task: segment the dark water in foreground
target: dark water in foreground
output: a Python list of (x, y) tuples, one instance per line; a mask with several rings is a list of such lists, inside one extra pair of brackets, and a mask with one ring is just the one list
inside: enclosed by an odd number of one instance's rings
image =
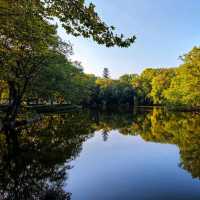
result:
[(193, 113), (179, 113), (167, 112), (157, 109), (150, 111), (140, 111), (134, 114), (116, 113), (74, 112), (74, 113), (47, 115), (39, 122), (31, 126), (16, 129), (14, 133), (18, 135), (18, 139), (14, 139), (8, 144), (3, 133), (0, 136), (0, 199), (50, 199), (95, 200), (156, 200), (196, 200), (200, 198), (200, 115)]

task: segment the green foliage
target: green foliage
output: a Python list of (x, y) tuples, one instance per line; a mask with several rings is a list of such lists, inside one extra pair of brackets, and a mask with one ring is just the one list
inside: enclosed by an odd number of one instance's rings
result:
[(39, 15), (39, 8), (35, 7), (30, 3), (26, 3), (23, 1), (18, 2), (14, 1), (1, 1), (1, 13), (2, 15), (0, 19), (0, 33), (1, 37), (0, 42), (0, 61), (1, 65), (0, 74), (0, 79), (8, 82), (8, 84), (13, 81), (17, 90), (22, 90), (17, 93), (22, 93), (23, 91), (23, 86), (27, 80), (33, 78), (40, 68), (41, 66), (45, 65), (53, 50), (57, 50), (58, 38), (56, 35), (56, 27), (50, 24)]
[(184, 105), (191, 106), (195, 107), (200, 106), (200, 54), (200, 48), (195, 47), (187, 54), (183, 57), (184, 64), (181, 65), (177, 70), (176, 76), (172, 79), (171, 84), (169, 88), (165, 93), (165, 97), (167, 100), (169, 104), (178, 105)]
[(126, 74), (120, 77), (118, 81), (109, 79), (109, 69), (105, 68), (103, 74), (104, 79), (98, 79), (93, 75), (84, 74), (81, 66), (79, 62), (74, 63), (70, 62), (68, 57), (72, 52), (72, 47), (70, 43), (63, 42), (57, 35), (57, 27), (53, 22), (56, 17), (69, 35), (82, 36), (86, 38), (91, 38), (99, 44), (103, 44), (109, 47), (113, 46), (128, 47), (134, 42), (135, 36), (126, 39), (122, 36), (114, 35), (114, 27), (108, 25), (101, 20), (95, 10), (95, 6), (91, 3), (87, 5), (84, 0), (39, 0), (27, 1), (1, 0), (0, 3), (0, 66), (0, 98), (9, 97), (9, 101), (15, 116), (22, 101), (29, 99), (34, 98), (44, 103), (56, 101), (58, 103), (67, 103), (101, 105), (108, 105), (133, 104), (137, 99), (137, 104), (144, 105), (160, 104), (181, 105), (186, 105), (194, 107), (200, 106), (200, 48), (195, 47), (187, 54), (183, 58), (183, 63), (178, 69), (150, 68), (145, 69), (140, 75), (132, 74)]
[(106, 107), (114, 106), (118, 105), (124, 105), (133, 106), (135, 93), (133, 88), (129, 83), (120, 81), (121, 80), (113, 80), (105, 78), (106, 79), (97, 79), (96, 82), (98, 88), (99, 89), (95, 91), (98, 93), (95, 95), (95, 99), (91, 99), (91, 102), (96, 104), (100, 104)]
[[(184, 63), (177, 68), (170, 68), (146, 69), (142, 72), (140, 76), (137, 77), (132, 80), (132, 85), (136, 92), (137, 100), (138, 104), (146, 105), (157, 104), (173, 106), (177, 106), (200, 107), (200, 92), (199, 94), (200, 88), (200, 48), (194, 47), (191, 51), (182, 58), (183, 62)], [(121, 78), (129, 80), (129, 77), (125, 75), (126, 76)]]
[(137, 74), (123, 74), (125, 75), (120, 76), (119, 80), (122, 82), (126, 83), (131, 85), (137, 80), (138, 76)]
[(93, 75), (84, 74), (81, 68), (77, 68), (76, 64), (68, 61), (62, 56), (58, 56), (54, 62), (49, 65), (44, 67), (40, 72), (40, 73), (32, 85), (32, 88), (30, 88), (30, 92), (27, 92), (26, 97), (33, 100), (35, 99), (39, 101), (38, 103), (58, 103), (79, 104), (89, 98), (91, 94), (93, 86), (95, 88), (95, 83), (96, 77)]
[(114, 46), (116, 45), (122, 47), (127, 47), (135, 41), (136, 37), (133, 36), (125, 40), (123, 34), (119, 36), (112, 32), (116, 29), (112, 26), (109, 26), (104, 22), (99, 17), (95, 10), (95, 5), (91, 3), (87, 6), (84, 0), (54, 0), (52, 1), (44, 0), (47, 5), (47, 10), (49, 15), (58, 17), (60, 20), (67, 33), (72, 34), (75, 36), (81, 36), (88, 38), (92, 37), (94, 41), (100, 44), (104, 44), (108, 47)]
[(153, 99), (154, 104), (162, 104), (166, 103), (166, 100), (164, 94), (167, 88), (168, 89), (169, 87), (172, 79), (175, 75), (175, 69), (173, 68), (169, 68), (167, 69), (161, 69), (158, 75), (153, 78), (151, 85), (152, 85), (152, 89), (150, 94)]
[(1, 81), (0, 79), (0, 102), (3, 103), (4, 103), (4, 99), (8, 98), (8, 87), (6, 82), (5, 81)]
[(160, 70), (160, 69), (147, 68), (142, 72), (140, 76), (139, 76), (134, 79), (133, 78), (132, 84), (136, 91), (137, 95), (137, 99), (138, 103), (144, 105), (148, 105), (153, 103), (153, 100), (150, 94), (152, 89), (152, 82), (153, 78), (157, 76), (159, 74)]
[[(113, 26), (109, 26), (104, 22), (99, 17), (95, 10), (95, 5), (91, 3), (87, 6), (84, 0), (36, 0), (30, 1), (22, 0), (18, 1), (12, 0), (1, 0), (1, 16), (5, 18), (9, 17), (13, 17), (13, 18), (22, 16), (24, 10), (31, 15), (38, 16), (42, 19), (46, 19), (51, 20), (55, 17), (58, 18), (67, 33), (76, 36), (82, 36), (86, 38), (91, 38), (95, 41), (100, 44), (104, 44), (108, 47), (114, 46), (116, 45), (122, 47), (127, 47), (131, 45), (135, 40), (135, 36), (125, 39), (123, 34), (119, 35), (119, 36), (114, 33), (115, 28)], [(22, 32), (24, 30), (20, 30), (18, 33)], [(13, 13), (13, 8), (16, 10)], [(20, 20), (18, 19), (19, 23), (22, 19)], [(26, 26), (22, 28), (27, 28)]]
[(46, 19), (42, 17), (41, 10), (41, 3), (38, 1), (17, 1), (9, 0), (9, 1), (1, 0), (0, 11), (1, 15), (0, 20), (0, 60), (0, 80), (4, 81), (8, 84), (9, 94), (9, 103), (10, 103), (6, 118), (7, 122), (15, 120), (25, 93), (42, 68), (51, 62), (57, 54), (63, 54), (67, 51), (69, 45), (62, 42), (56, 34), (56, 26), (49, 23)]
[[(31, 0), (22, 0), (18, 1), (14, 0), (0, 0), (0, 57), (0, 80), (4, 81), (8, 84), (10, 105), (9, 110), (11, 117), (9, 118), (15, 118), (26, 92), (32, 88), (38, 74), (46, 72), (47, 78), (42, 75), (46, 80), (55, 69), (54, 77), (56, 80), (60, 79), (59, 83), (54, 86), (53, 83), (54, 79), (44, 86), (48, 93), (52, 90), (56, 91), (57, 87), (58, 87), (60, 91), (65, 90), (63, 87), (62, 81), (66, 80), (65, 74), (65, 69), (59, 65), (52, 66), (52, 61), (59, 56), (64, 55), (66, 56), (71, 53), (71, 45), (60, 40), (60, 39), (57, 35), (57, 27), (54, 23), (54, 19), (57, 18), (64, 28), (67, 33), (76, 36), (82, 36), (87, 38), (91, 38), (99, 44), (103, 44), (109, 47), (113, 46), (128, 47), (135, 41), (135, 36), (126, 39), (123, 35), (119, 36), (113, 33), (115, 27), (106, 25), (100, 18), (95, 11), (95, 6), (91, 3), (87, 6), (84, 0)], [(50, 65), (50, 69), (46, 69), (44, 68)], [(59, 96), (55, 91), (53, 95)], [(59, 68), (63, 73), (58, 72)], [(48, 89), (51, 85), (52, 89)]]

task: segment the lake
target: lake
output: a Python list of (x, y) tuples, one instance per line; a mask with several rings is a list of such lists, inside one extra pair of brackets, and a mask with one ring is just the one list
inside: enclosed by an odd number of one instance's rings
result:
[(142, 200), (153, 200), (157, 199), (168, 200), (196, 200), (200, 198), (200, 113), (169, 112), (163, 109), (154, 108), (152, 109), (138, 109), (131, 113), (113, 112), (80, 111), (57, 114), (47, 114), (38, 122), (30, 126), (22, 127), (17, 128), (10, 133), (12, 140), (8, 141), (3, 133), (0, 134), (0, 199), (57, 199), (86, 200), (131, 200), (135, 199)]

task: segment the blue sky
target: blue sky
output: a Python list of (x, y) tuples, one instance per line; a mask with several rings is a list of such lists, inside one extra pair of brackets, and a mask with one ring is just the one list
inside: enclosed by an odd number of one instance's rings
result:
[[(84, 67), (85, 73), (93, 73), (100, 76), (104, 67), (108, 67), (110, 69), (111, 77), (116, 78), (125, 73), (139, 73), (144, 69), (148, 67), (174, 67), (181, 63), (179, 56), (188, 52), (194, 45), (198, 46), (200, 39), (200, 0), (120, 0), (91, 0), (96, 5), (96, 9), (102, 19), (108, 24), (116, 26), (116, 32), (125, 34), (127, 36), (134, 34), (137, 36), (137, 41), (129, 48), (125, 49), (114, 47), (116, 48), (107, 48), (103, 46), (99, 46), (90, 39), (76, 38), (65, 34), (63, 30), (59, 29), (59, 35), (66, 40), (70, 40), (74, 48), (74, 54), (71, 59), (81, 61)], [(92, 2), (88, 0), (85, 2)]]

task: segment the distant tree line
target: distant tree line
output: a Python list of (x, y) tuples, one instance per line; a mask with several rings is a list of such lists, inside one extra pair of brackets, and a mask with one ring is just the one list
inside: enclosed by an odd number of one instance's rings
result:
[(95, 86), (92, 91), (90, 98), (91, 105), (97, 105), (95, 104), (111, 106), (112, 105), (121, 105), (125, 104), (130, 105), (155, 105), (178, 106), (194, 108), (200, 108), (200, 47), (194, 47), (190, 52), (181, 57), (183, 63), (177, 67), (155, 68), (146, 68), (140, 75), (134, 74), (126, 74), (122, 76), (117, 80), (113, 80), (109, 78), (109, 71), (106, 67), (103, 72), (103, 78), (95, 78)]
[[(194, 47), (189, 53), (182, 57), (183, 61), (183, 64), (176, 68), (146, 68), (140, 75), (134, 74), (126, 74), (117, 79), (111, 79), (109, 69), (105, 67), (101, 78), (91, 74), (85, 74), (81, 65), (70, 61), (63, 55), (56, 55), (53, 61), (43, 67), (37, 77), (33, 81), (23, 98), (23, 103), (47, 104), (51, 104), (55, 103), (60, 104), (64, 103), (73, 104), (79, 104), (91, 107), (101, 107), (106, 108), (114, 106), (118, 106), (127, 105), (127, 107), (131, 107), (134, 105), (160, 105), (187, 106), (196, 107), (200, 106), (200, 48)], [(3, 80), (0, 83), (0, 95), (2, 99), (9, 96), (9, 88), (7, 82)]]

